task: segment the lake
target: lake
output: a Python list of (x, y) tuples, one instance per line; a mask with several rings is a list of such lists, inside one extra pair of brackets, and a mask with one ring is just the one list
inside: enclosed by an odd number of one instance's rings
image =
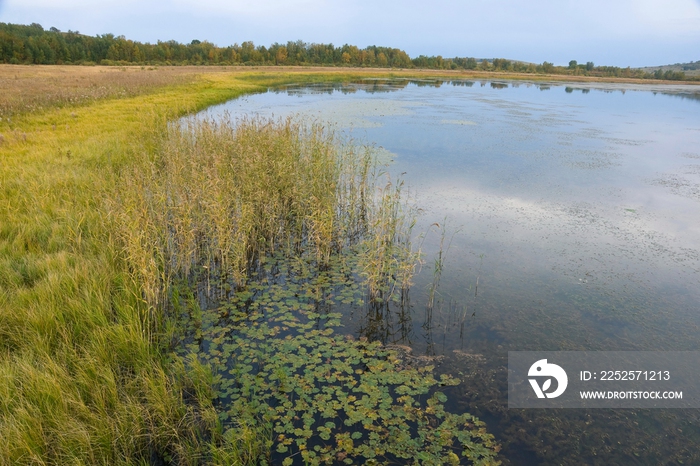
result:
[[(346, 84), (297, 85), (245, 97), (206, 110), (207, 115), (282, 117), (295, 114), (325, 122), (359, 143), (373, 144), (392, 179), (402, 178), (419, 213), (414, 244), (422, 246), (424, 262), (412, 288), (410, 305), (382, 310), (363, 308), (349, 309), (343, 317), (343, 332), (388, 344), (409, 346), (414, 354), (434, 359), (440, 371), (462, 376), (462, 383), (448, 392), (450, 410), (470, 412), (480, 417), (503, 445), (502, 458), (505, 464), (699, 464), (700, 460), (700, 417), (696, 411), (662, 410), (507, 409), (507, 351), (530, 350), (698, 350), (700, 346), (700, 99), (697, 87), (587, 83), (538, 83), (501, 81), (365, 80)], [(434, 305), (426, 305), (441, 241), (445, 258)]]

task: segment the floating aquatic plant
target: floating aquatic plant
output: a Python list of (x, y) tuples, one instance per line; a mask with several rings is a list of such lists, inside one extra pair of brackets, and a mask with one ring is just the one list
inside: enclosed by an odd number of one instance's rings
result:
[(234, 293), (217, 307), (203, 311), (191, 307), (189, 313), (200, 317), (189, 320), (189, 330), (194, 339), (184, 350), (210, 365), (215, 375), (222, 421), (232, 438), (241, 425), (260, 425), (273, 434), (266, 441), (273, 452), (255, 460), (277, 464), (380, 464), (391, 462), (422, 464), (459, 464), (467, 460), (475, 464), (496, 464), (497, 445), (479, 420), (467, 413), (457, 414), (445, 412), (443, 387), (459, 384), (458, 380), (446, 375), (435, 379), (432, 366), (415, 367), (403, 359), (400, 353), (379, 343), (336, 334), (341, 315), (335, 307), (361, 303), (365, 290), (357, 284), (356, 256), (338, 257), (327, 270), (317, 271), (302, 261), (292, 263), (282, 258), (264, 267), (270, 271), (246, 289)]

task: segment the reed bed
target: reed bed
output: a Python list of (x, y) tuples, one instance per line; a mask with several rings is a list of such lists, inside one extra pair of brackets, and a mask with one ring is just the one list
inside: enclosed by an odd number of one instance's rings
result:
[[(460, 463), (460, 456), (477, 464), (494, 464), (498, 447), (479, 420), (468, 414), (453, 415), (444, 411), (445, 394), (435, 392), (423, 410), (421, 402), (392, 395), (413, 386), (407, 393), (424, 395), (440, 386), (458, 384), (458, 380), (442, 375), (439, 383), (429, 372), (433, 368), (409, 369), (387, 362), (399, 360), (395, 354), (333, 333), (341, 314), (331, 311), (333, 302), (362, 303), (388, 308), (391, 301), (404, 302), (421, 254), (410, 244), (415, 213), (407, 203), (402, 183), (391, 180), (371, 149), (344, 139), (322, 124), (291, 118), (274, 120), (254, 118), (231, 120), (190, 119), (180, 123), (162, 124), (148, 145), (152, 150), (119, 175), (118, 190), (107, 206), (123, 256), (150, 314), (142, 317), (154, 336), (171, 324), (172, 355), (184, 374), (199, 374), (194, 380), (212, 380), (195, 398), (195, 412), (209, 417), (202, 427), (192, 426), (184, 432), (210, 432), (206, 450), (197, 436), (175, 443), (207, 454), (198, 457), (174, 455), (181, 462), (260, 464), (334, 464), (343, 459), (363, 461), (380, 457), (389, 462), (422, 456), (427, 464)], [(353, 401), (368, 394), (382, 394), (360, 413)], [(398, 424), (403, 436), (390, 436)], [(451, 432), (449, 442), (438, 432)], [(346, 419), (338, 426), (328, 419)], [(350, 429), (361, 418), (367, 422)], [(348, 378), (337, 372), (342, 365)]]
[(190, 119), (180, 125), (170, 125), (156, 141), (157, 150), (145, 163), (123, 174), (120, 193), (110, 208), (117, 219), (125, 253), (142, 286), (145, 300), (156, 309), (166, 302), (170, 284), (178, 278), (205, 284), (208, 294), (244, 287), (258, 272), (261, 259), (277, 254), (309, 260), (321, 268), (328, 265), (333, 257), (351, 249), (359, 254), (360, 272), (366, 279), (369, 291), (375, 297), (387, 300), (398, 288), (408, 287), (419, 254), (411, 250), (409, 213), (401, 195), (401, 183), (393, 184), (375, 162), (371, 149), (343, 141), (331, 130), (317, 123), (306, 123), (297, 119), (269, 120), (254, 118), (233, 121), (226, 117), (221, 121)]

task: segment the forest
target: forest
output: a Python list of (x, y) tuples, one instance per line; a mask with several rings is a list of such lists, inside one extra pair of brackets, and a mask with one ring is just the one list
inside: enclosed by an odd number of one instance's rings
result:
[(300, 40), (290, 41), (285, 44), (275, 43), (267, 47), (248, 41), (223, 47), (218, 46), (205, 40), (193, 40), (187, 45), (173, 40), (154, 43), (143, 43), (112, 34), (89, 36), (71, 30), (64, 32), (54, 27), (46, 30), (40, 24), (22, 25), (0, 23), (0, 63), (9, 64), (143, 65), (243, 65), (330, 66), (498, 71), (539, 74), (561, 74), (586, 76), (676, 80), (695, 79), (686, 76), (684, 72), (671, 70), (651, 72), (628, 67), (606, 66), (596, 66), (591, 62), (579, 64), (573, 59), (567, 67), (555, 65), (546, 61), (541, 64), (537, 64), (499, 58), (481, 59), (470, 57), (445, 58), (441, 56), (420, 56), (412, 58), (403, 50), (391, 47), (369, 46), (362, 49), (354, 45), (336, 46), (332, 44), (307, 43)]

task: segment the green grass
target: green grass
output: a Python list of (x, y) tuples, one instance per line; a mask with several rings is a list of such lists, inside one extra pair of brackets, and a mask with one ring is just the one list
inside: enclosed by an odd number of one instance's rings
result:
[[(181, 87), (166, 87), (140, 98), (107, 100), (68, 110), (55, 109), (15, 117), (11, 128), (6, 121), (0, 131), (4, 135), (0, 159), (0, 377), (0, 464), (137, 464), (147, 462), (153, 454), (187, 465), (206, 455), (217, 419), (204, 394), (211, 390), (204, 373), (195, 376), (173, 366), (151, 337), (154, 327), (139, 287), (124, 261), (109, 226), (103, 200), (115, 190), (115, 170), (126, 167), (143, 154), (144, 132), (151, 130), (152, 114), (175, 116), (261, 88), (233, 80), (219, 88), (204, 80)], [(184, 403), (185, 395), (199, 399), (200, 403)]]

